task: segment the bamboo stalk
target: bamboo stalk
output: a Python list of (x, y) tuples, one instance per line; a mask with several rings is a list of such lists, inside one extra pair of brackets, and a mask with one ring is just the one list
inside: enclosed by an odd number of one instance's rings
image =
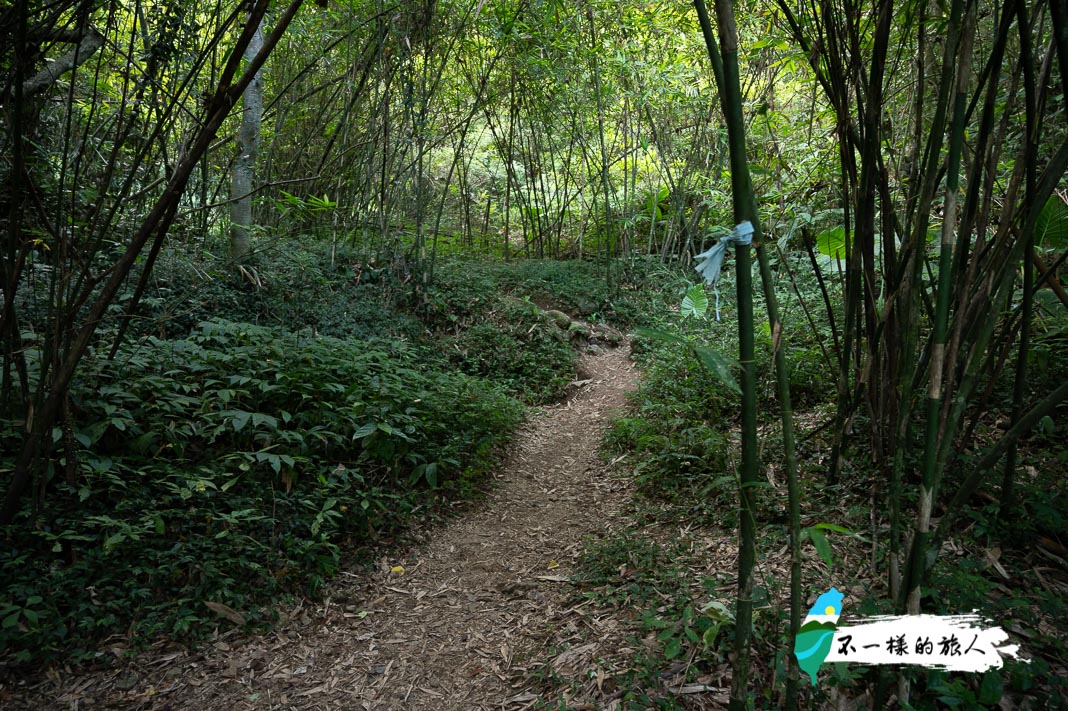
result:
[[(736, 244), (736, 286), (739, 326), (739, 359), (742, 369), (741, 379), (742, 397), (741, 414), (742, 448), (739, 474), (741, 511), (734, 658), (729, 708), (733, 711), (743, 711), (749, 707), (748, 696), (753, 606), (752, 595), (756, 553), (755, 548), (756, 521), (754, 495), (759, 465), (756, 429), (756, 382), (750, 244)], [(694, 0), (716, 77), (723, 111), (727, 123), (731, 170), (733, 211), (736, 224), (748, 221), (758, 230), (759, 223), (745, 150), (745, 128), (739, 79), (737, 36), (731, 0), (716, 0), (715, 4), (722, 55), (717, 49), (703, 0)]]

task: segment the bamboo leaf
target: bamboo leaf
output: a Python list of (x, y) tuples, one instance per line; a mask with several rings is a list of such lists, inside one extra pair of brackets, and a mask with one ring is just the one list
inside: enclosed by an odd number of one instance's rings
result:
[(830, 570), (833, 566), (831, 549), (825, 534), (818, 528), (814, 527), (810, 527), (802, 530), (802, 538), (807, 538), (811, 540), (818, 554)]
[(731, 391), (741, 395), (741, 388), (731, 372), (732, 367), (738, 365), (737, 362), (709, 348), (702, 346), (695, 346), (694, 351), (701, 363), (719, 382), (728, 387)]
[(688, 345), (687, 341), (681, 337), (675, 334), (655, 329), (641, 327), (635, 330), (635, 334), (641, 337), (657, 341), (682, 345)]

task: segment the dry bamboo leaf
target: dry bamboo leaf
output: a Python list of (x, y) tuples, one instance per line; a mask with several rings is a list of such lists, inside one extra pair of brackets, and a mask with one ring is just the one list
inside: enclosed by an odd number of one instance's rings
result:
[(204, 601), (205, 606), (217, 614), (223, 617), (237, 625), (242, 626), (246, 624), (246, 619), (242, 614), (225, 604), (212, 601)]

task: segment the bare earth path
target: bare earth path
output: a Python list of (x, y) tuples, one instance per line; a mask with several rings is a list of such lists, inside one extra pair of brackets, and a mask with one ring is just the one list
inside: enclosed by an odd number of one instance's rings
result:
[(586, 536), (612, 528), (628, 496), (627, 483), (608, 474), (597, 453), (602, 432), (638, 378), (624, 347), (581, 359), (580, 379), (564, 402), (542, 409), (520, 433), (490, 495), (472, 511), (431, 532), (429, 544), (389, 554), (374, 575), (345, 573), (333, 584), (321, 603), (290, 611), (274, 633), (254, 638), (233, 632), (197, 651), (148, 654), (118, 670), (80, 676), (57, 673), (28, 687), (9, 689), (16, 705), (31, 708), (272, 709), (519, 709), (531, 706), (536, 697), (524, 658), (562, 614), (572, 565)]

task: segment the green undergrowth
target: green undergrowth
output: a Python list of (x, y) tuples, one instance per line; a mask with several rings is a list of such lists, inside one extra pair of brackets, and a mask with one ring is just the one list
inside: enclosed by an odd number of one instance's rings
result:
[[(557, 708), (568, 695), (593, 693), (588, 679), (602, 675), (598, 693), (620, 701), (620, 709), (679, 709), (692, 707), (670, 689), (689, 684), (714, 686), (729, 665), (733, 647), (736, 583), (732, 557), (708, 542), (734, 538), (731, 530), (694, 525), (672, 505), (640, 498), (627, 525), (604, 537), (587, 541), (572, 579), (574, 595), (567, 603), (595, 621), (609, 617), (622, 622), (623, 640), (608, 649), (623, 649), (624, 656), (597, 660), (597, 668), (572, 677), (554, 674), (542, 682), (541, 708)], [(960, 610), (974, 610), (1011, 632), (1028, 661), (1006, 659), (1004, 668), (984, 673), (954, 673), (904, 668), (913, 692), (912, 709), (966, 708), (995, 709), (1011, 703), (1021, 708), (1058, 709), (1068, 684), (1057, 660), (1064, 659), (1064, 642), (1053, 625), (1068, 612), (1059, 590), (1041, 587), (1041, 573), (1025, 571), (1020, 553), (1001, 557), (1006, 568), (1024, 571), (1012, 588), (990, 565), (977, 562), (971, 552), (946, 560), (923, 602), (927, 614), (960, 614)], [(788, 577), (782, 574), (783, 557), (775, 552), (785, 545), (787, 534), (783, 526), (762, 525), (758, 547), (762, 554), (753, 592), (752, 708), (781, 708), (787, 657), (794, 648), (789, 636)], [(869, 579), (868, 542), (853, 537), (832, 536), (832, 566), (821, 566), (810, 547), (802, 573), (810, 604), (816, 592), (835, 584), (846, 593), (846, 615), (853, 623), (866, 616), (892, 614), (884, 584)], [(817, 688), (802, 677), (802, 707), (824, 708), (836, 697), (855, 698), (864, 709), (864, 691), (876, 688), (878, 669), (837, 664), (822, 667)], [(586, 640), (556, 643), (557, 655)], [(896, 668), (888, 676), (893, 687)]]
[[(190, 642), (227, 625), (267, 626), (272, 622), (271, 604), (295, 595), (314, 595), (345, 561), (358, 560), (417, 520), (445, 510), (439, 503), (476, 496), (498, 452), (524, 417), (525, 405), (552, 401), (574, 378), (574, 358), (584, 343), (545, 312), (556, 308), (585, 321), (627, 321), (640, 306), (632, 283), (610, 290), (597, 266), (579, 262), (486, 263), (452, 258), (439, 262), (436, 282), (424, 289), (401, 260), (347, 247), (292, 242), (265, 248), (239, 270), (209, 254), (186, 249), (163, 252), (116, 357), (107, 358), (121, 316), (128, 316), (133, 290), (121, 295), (72, 388), (66, 424), (53, 431), (52, 455), (35, 477), (36, 507), (28, 501), (0, 545), (0, 666), (16, 667), (62, 659), (79, 662), (101, 659), (100, 645), (130, 649), (161, 638)], [(0, 472), (11, 471), (21, 440), (19, 419), (0, 418)], [(28, 333), (46, 321), (45, 293), (29, 289), (19, 307)], [(29, 337), (29, 378), (36, 378), (35, 341)]]
[[(684, 699), (665, 691), (665, 681), (685, 659), (685, 682), (725, 671), (732, 636), (733, 580), (698, 580), (686, 570), (702, 563), (682, 537), (648, 536), (648, 525), (734, 539), (738, 520), (738, 456), (740, 399), (719, 367), (737, 377), (736, 311), (732, 275), (724, 272), (720, 287), (721, 322), (714, 319), (714, 294), (705, 319), (686, 316), (694, 311), (689, 275), (662, 275), (665, 281), (633, 350), (644, 377), (627, 410), (606, 432), (603, 455), (637, 481), (641, 516), (613, 538), (587, 544), (577, 579), (594, 615), (622, 613), (629, 623), (631, 659), (617, 665), (611, 688), (625, 690), (623, 708), (685, 708)], [(1007, 628), (1031, 663), (1008, 660), (1004, 669), (984, 674), (948, 674), (926, 670), (910, 671), (914, 708), (996, 708), (1007, 703), (1029, 708), (1061, 708), (1068, 684), (1063, 670), (1066, 653), (1063, 561), (1068, 547), (1068, 492), (1063, 474), (1068, 452), (1057, 416), (1044, 419), (1021, 446), (1014, 511), (998, 520), (1001, 471), (994, 472), (952, 538), (956, 555), (944, 552), (922, 600), (925, 613), (954, 615), (973, 610)], [(835, 405), (835, 367), (826, 354), (832, 335), (822, 322), (811, 323), (799, 300), (819, 316), (819, 297), (813, 285), (780, 286), (786, 352), (798, 429), (805, 588), (811, 597), (833, 585), (846, 589), (850, 615), (894, 614), (887, 587), (885, 551), (871, 561), (872, 538), (885, 536), (885, 516), (872, 505), (886, 496), (886, 474), (877, 469), (861, 441), (850, 443), (841, 480), (832, 486), (826, 478)], [(759, 445), (766, 478), (755, 491), (759, 558), (778, 558), (778, 568), (758, 568), (751, 705), (755, 708), (777, 708), (781, 703), (787, 656), (792, 647), (785, 604), (789, 584), (782, 563), (788, 541), (785, 473), (782, 469), (782, 435), (771, 354), (771, 333), (761, 298), (755, 299)], [(1063, 381), (1064, 318), (1047, 310), (1037, 318), (1029, 373), (1030, 399)], [(831, 703), (830, 693), (856, 699), (876, 687), (877, 673), (860, 667), (829, 665), (820, 672), (820, 687), (801, 691), (814, 707)], [(990, 413), (1008, 421), (1013, 370), (1006, 367), (992, 383)], [(951, 491), (982, 453), (965, 451), (945, 476)], [(996, 441), (1002, 430), (977, 412), (980, 447)], [(908, 486), (903, 504), (907, 518), (915, 509), (914, 488)], [(855, 430), (864, 432), (866, 412), (856, 412)], [(918, 471), (919, 463), (907, 458), (908, 472)]]
[(645, 318), (655, 304), (656, 288), (648, 289), (660, 267), (649, 261), (637, 261), (612, 287), (606, 282), (603, 264), (580, 261), (527, 260), (514, 263), (476, 261), (451, 257), (440, 260), (421, 308), (426, 321), (440, 336), (450, 362), (464, 372), (494, 380), (524, 402), (543, 403), (560, 397), (574, 378), (574, 346), (582, 341), (575, 330), (557, 324), (548, 312), (561, 312), (574, 322), (612, 323), (625, 328)]
[(574, 377), (574, 352), (567, 332), (559, 328), (530, 300), (507, 298), (486, 314), (485, 318), (445, 340), (450, 361), (463, 372), (491, 379), (522, 400), (537, 403), (550, 401), (561, 395)]
[[(469, 495), (523, 415), (520, 404), (486, 381), (423, 366), (419, 350), (383, 341), (349, 341), (215, 319), (177, 340), (153, 339), (121, 350), (115, 364), (84, 375), (72, 399), (79, 425), (67, 436), (57, 432), (58, 453), (49, 470), (55, 491), (46, 510), (25, 513), (12, 529), (1, 558), (5, 574), (3, 640), (5, 649), (24, 661), (69, 649), (76, 660), (90, 654), (92, 641), (120, 630), (135, 637), (196, 635), (221, 623), (208, 603), (220, 603), (251, 622), (265, 620), (259, 605), (288, 592), (314, 593), (338, 568), (344, 546), (369, 544), (394, 530), (440, 495)], [(4, 439), (14, 444), (16, 434), (7, 430)]]
[[(657, 297), (659, 306), (645, 323), (686, 343), (689, 347), (660, 338), (640, 337), (635, 341), (634, 354), (644, 373), (640, 388), (632, 396), (628, 414), (614, 422), (604, 441), (610, 456), (628, 454), (642, 494), (686, 508), (686, 515), (725, 526), (735, 526), (736, 466), (734, 451), (738, 435), (740, 396), (704, 364), (696, 349), (717, 353), (725, 363), (734, 363), (738, 353), (734, 291), (731, 276), (724, 274), (720, 283), (721, 307), (720, 320), (715, 319), (713, 304), (704, 318), (690, 318), (680, 315), (678, 305), (693, 285), (684, 275), (676, 276)], [(785, 344), (795, 411), (820, 409), (834, 394), (832, 370), (818, 344), (827, 334), (811, 331), (794, 294), (782, 304)], [(781, 450), (776, 389), (771, 353), (771, 331), (761, 298), (755, 299), (759, 414), (764, 431), (760, 441), (764, 458), (776, 458)], [(738, 377), (737, 365), (727, 366), (734, 377)], [(709, 299), (714, 305), (714, 295), (709, 288)]]
[(594, 321), (609, 321), (621, 327), (628, 327), (645, 322), (656, 307), (659, 290), (664, 288), (666, 276), (671, 273), (654, 260), (642, 256), (623, 266), (613, 266), (611, 285), (606, 279), (604, 263), (577, 260), (557, 261), (541, 259), (513, 262), (478, 261), (452, 257), (440, 260), (436, 268), (434, 282), (427, 295), (427, 309), (436, 322), (446, 324), (485, 316), (498, 305), (494, 294), (525, 298), (540, 308), (560, 310), (574, 317)]
[(627, 659), (600, 659), (597, 672), (587, 671), (571, 679), (558, 676), (546, 680), (542, 708), (562, 708), (552, 700), (561, 694), (561, 688), (568, 688), (572, 694), (589, 685), (589, 677), (599, 676), (598, 693), (617, 700), (623, 709), (681, 709), (677, 697), (665, 687), (698, 683), (726, 659), (733, 633), (729, 608), (721, 590), (729, 584), (725, 576), (719, 578), (702, 574), (703, 564), (687, 536), (662, 537), (650, 535), (650, 529), (634, 517), (627, 528), (587, 542), (573, 578), (573, 596), (567, 603), (595, 619), (610, 617), (626, 621), (622, 647), (631, 651)]

